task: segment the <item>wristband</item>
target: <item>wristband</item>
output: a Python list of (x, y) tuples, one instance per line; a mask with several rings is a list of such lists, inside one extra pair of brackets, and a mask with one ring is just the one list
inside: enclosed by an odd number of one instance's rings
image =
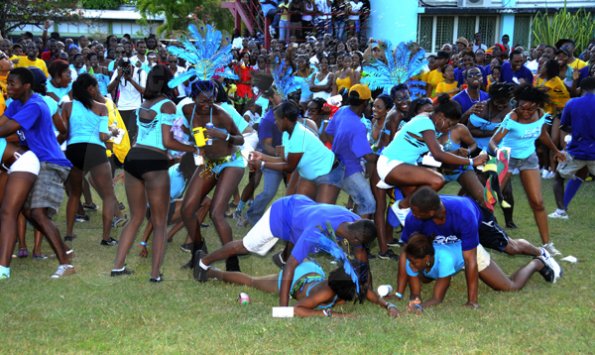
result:
[(265, 162), (264, 159), (261, 163), (260, 170), (261, 168), (261, 172), (265, 167)]
[(147, 245), (147, 243), (148, 242), (143, 241), (139, 242), (140, 245), (144, 247), (148, 246)]
[(391, 303), (387, 303), (386, 307), (384, 307), (388, 310), (393, 309), (391, 308), (397, 309), (397, 306)]
[(471, 158), (469, 158), (469, 164), (472, 168), (473, 166), (473, 159)]
[(322, 311), (324, 316), (327, 317), (332, 317), (332, 313), (331, 309), (325, 309), (323, 310)]
[(395, 294), (395, 298), (396, 296), (399, 300), (403, 299), (403, 295), (399, 292), (396, 292)]
[(226, 142), (229, 142), (231, 139), (231, 135), (228, 133), (225, 139)]

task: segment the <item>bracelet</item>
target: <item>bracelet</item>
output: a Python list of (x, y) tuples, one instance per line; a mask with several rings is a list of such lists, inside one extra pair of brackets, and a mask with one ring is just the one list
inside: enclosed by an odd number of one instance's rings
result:
[(147, 245), (147, 243), (148, 242), (143, 241), (139, 242), (140, 245), (144, 247), (148, 246)]
[(399, 292), (396, 292), (395, 294), (395, 298), (396, 296), (399, 300), (403, 299), (403, 295)]
[(331, 309), (323, 309), (322, 311), (324, 316), (327, 317), (332, 317), (332, 313)]
[(231, 135), (228, 133), (225, 139), (226, 142), (229, 142), (231, 139)]
[(385, 307), (388, 310), (393, 309), (391, 308), (397, 309), (397, 306), (391, 303), (387, 303)]
[(261, 167), (260, 165), (261, 172), (265, 167), (265, 161), (263, 161), (265, 160), (261, 161)]
[(473, 166), (473, 159), (471, 158), (469, 158), (469, 164), (472, 168)]

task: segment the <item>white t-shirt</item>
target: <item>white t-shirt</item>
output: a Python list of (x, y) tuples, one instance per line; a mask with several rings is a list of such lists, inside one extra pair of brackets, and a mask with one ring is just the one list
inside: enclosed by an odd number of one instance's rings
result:
[(349, 5), (352, 13), (356, 13), (356, 15), (350, 15), (348, 16), (348, 20), (358, 20), (360, 19), (360, 15), (359, 14), (364, 4), (360, 1), (349, 1)]
[[(122, 77), (118, 86), (119, 97), (114, 97), (114, 102), (117, 102), (117, 106), (119, 110), (134, 110), (140, 107), (142, 100), (141, 93), (130, 83)], [(147, 75), (145, 71), (137, 67), (133, 67), (134, 69), (132, 79), (143, 88), (146, 86)], [(110, 81), (110, 83), (117, 79), (118, 71), (115, 70)]]

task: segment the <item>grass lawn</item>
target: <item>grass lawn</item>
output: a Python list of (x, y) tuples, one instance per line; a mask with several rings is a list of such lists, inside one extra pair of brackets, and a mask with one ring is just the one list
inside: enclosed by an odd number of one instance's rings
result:
[[(466, 301), (466, 286), (463, 273), (455, 277), (443, 305), (427, 310), (420, 316), (408, 314), (393, 320), (377, 306), (367, 303), (337, 307), (337, 311), (351, 313), (352, 318), (276, 319), (271, 318), (271, 307), (278, 303), (275, 295), (215, 281), (199, 284), (193, 280), (190, 272), (179, 268), (190, 256), (179, 249), (184, 233), (179, 233), (168, 249), (163, 270), (165, 281), (160, 284), (148, 283), (150, 259), (138, 258), (139, 247), (135, 246), (126, 262), (136, 272), (132, 277), (113, 278), (109, 275), (116, 249), (99, 246), (101, 229), (100, 213), (92, 213), (91, 222), (75, 224), (78, 237), (74, 242), (76, 275), (60, 280), (49, 279), (58, 264), (54, 258), (43, 261), (13, 259), (11, 279), (0, 282), (0, 333), (2, 337), (0, 353), (263, 353), (469, 353), (593, 353), (595, 349), (595, 295), (593, 247), (595, 183), (584, 184), (570, 207), (570, 221), (550, 220), (551, 236), (563, 254), (577, 256), (578, 264), (561, 263), (565, 275), (554, 285), (546, 283), (537, 273), (520, 293), (498, 293), (480, 283), (480, 309), (473, 311), (462, 306)], [(540, 239), (519, 181), (516, 177), (514, 183), (516, 201), (515, 220), (521, 228), (509, 231), (512, 237), (522, 237), (536, 244)], [(242, 257), (240, 262), (243, 272), (260, 275), (278, 272), (269, 255), (263, 258), (252, 256)], [(371, 261), (375, 285), (389, 283), (395, 286), (396, 262), (376, 259)], [(511, 257), (491, 251), (492, 257), (508, 274), (530, 260), (526, 256)], [(214, 251), (220, 244), (212, 225), (206, 231), (209, 249)], [(548, 213), (555, 207), (551, 191), (551, 180), (543, 185)], [(238, 305), (237, 296), (242, 290), (250, 294), (252, 304)], [(247, 230), (234, 225), (234, 239), (240, 239)], [(63, 210), (58, 219), (60, 230), (65, 231)], [(450, 184), (445, 192), (455, 193), (458, 187)], [(50, 254), (50, 247), (44, 242), (43, 251)], [(428, 296), (431, 286), (424, 287), (424, 296)], [(404, 302), (397, 302), (399, 309), (404, 310)], [(121, 187), (117, 193), (125, 201)]]

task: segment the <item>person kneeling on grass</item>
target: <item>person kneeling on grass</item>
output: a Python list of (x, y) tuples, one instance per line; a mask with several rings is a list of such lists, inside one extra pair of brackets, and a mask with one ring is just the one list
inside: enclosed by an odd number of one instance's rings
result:
[[(411, 300), (408, 307), (410, 311), (420, 310), (441, 303), (445, 296), (453, 276), (466, 266), (463, 258), (462, 243), (458, 241), (448, 244), (437, 244), (430, 238), (421, 234), (413, 235), (405, 248), (405, 253), (407, 260), (406, 268), (411, 290)], [(522, 267), (510, 276), (505, 275), (495, 261), (490, 260), (490, 255), (480, 244), (477, 248), (477, 260), (480, 279), (486, 284), (496, 291), (517, 291), (524, 287), (533, 273), (539, 272), (547, 282), (555, 283), (558, 277), (562, 274), (562, 270), (553, 258), (546, 259), (543, 255), (536, 257), (526, 265)], [(421, 303), (421, 282), (427, 283), (436, 280), (431, 299)]]

